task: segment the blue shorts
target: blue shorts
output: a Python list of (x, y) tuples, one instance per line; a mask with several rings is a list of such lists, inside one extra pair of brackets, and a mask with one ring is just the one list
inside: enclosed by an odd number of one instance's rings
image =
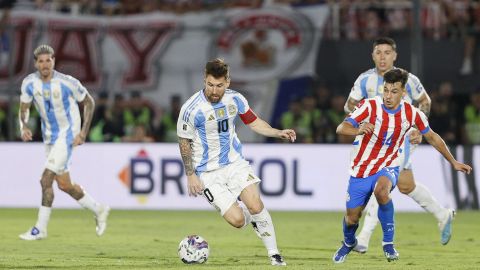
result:
[(346, 207), (350, 209), (352, 208), (356, 208), (360, 206), (365, 206), (374, 190), (375, 184), (377, 183), (379, 176), (386, 176), (392, 183), (392, 191), (396, 184), (398, 179), (399, 171), (399, 167), (386, 167), (381, 170), (375, 174), (365, 178), (350, 177), (349, 182), (347, 194)]

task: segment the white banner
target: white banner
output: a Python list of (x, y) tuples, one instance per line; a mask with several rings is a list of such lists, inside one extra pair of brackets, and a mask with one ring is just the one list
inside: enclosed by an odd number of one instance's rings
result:
[[(72, 179), (84, 187), (94, 198), (115, 208), (130, 209), (213, 209), (204, 197), (191, 198), (186, 193), (186, 180), (177, 144), (87, 144), (75, 149), (72, 160), (71, 173)], [(348, 170), (350, 149), (350, 145), (298, 145), (276, 144), (246, 144), (244, 148), (244, 154), (251, 163), (258, 176), (263, 180), (261, 184), (262, 197), (265, 204), (271, 210), (344, 210), (348, 177)], [(37, 207), (41, 200), (41, 188), (39, 182), (44, 165), (44, 145), (35, 143), (2, 143), (0, 147), (0, 161), (2, 165), (0, 197), (0, 207)], [(478, 192), (480, 173), (474, 169), (473, 174), (468, 180), (463, 174), (451, 173), (450, 167), (431, 146), (420, 146), (413, 155), (414, 173), (416, 180), (426, 185), (442, 205), (452, 207), (473, 208), (476, 202), (478, 208)], [(394, 190), (393, 195), (396, 211), (418, 211), (422, 210), (411, 198)], [(54, 207), (69, 208), (79, 206), (75, 201), (55, 187), (55, 196)], [(465, 155), (473, 158), (473, 167), (479, 168), (480, 156), (480, 147), (476, 147), (471, 155)], [(458, 160), (463, 160), (465, 153), (463, 147), (455, 151), (459, 156)]]
[[(164, 13), (156, 13), (127, 16), (84, 16), (78, 17), (38, 11), (13, 11), (11, 21), (15, 28), (13, 38), (9, 40), (13, 67), (13, 79), (18, 84), (33, 68), (33, 49), (41, 43), (49, 43), (56, 51), (56, 68), (61, 72), (72, 75), (78, 79), (89, 89), (122, 92), (133, 90), (141, 91), (163, 106), (168, 105), (171, 94), (180, 94), (184, 100), (203, 87), (203, 69), (206, 61), (214, 57), (223, 57), (232, 67), (232, 80), (237, 86), (252, 83), (260, 84), (281, 78), (310, 75), (314, 74), (314, 64), (323, 27), (328, 16), (328, 5), (315, 5), (301, 8), (273, 7), (253, 10), (244, 8), (209, 11), (179, 15)], [(9, 67), (6, 62), (0, 64), (0, 85), (8, 84)]]

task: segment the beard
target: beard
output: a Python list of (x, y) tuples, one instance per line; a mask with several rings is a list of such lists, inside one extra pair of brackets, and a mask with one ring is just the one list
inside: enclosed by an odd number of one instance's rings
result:
[(207, 98), (209, 101), (209, 102), (213, 103), (217, 103), (222, 99), (224, 94), (219, 95), (215, 94), (211, 94), (207, 96)]

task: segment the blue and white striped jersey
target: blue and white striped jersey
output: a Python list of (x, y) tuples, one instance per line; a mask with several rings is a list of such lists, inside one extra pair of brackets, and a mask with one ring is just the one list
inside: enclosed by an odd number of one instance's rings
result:
[(246, 115), (254, 115), (250, 109), (247, 101), (244, 96), (234, 90), (226, 89), (225, 93), (219, 103), (210, 103), (205, 96), (202, 89), (189, 98), (182, 107), (179, 116), (177, 124), (177, 135), (182, 138), (191, 139), (193, 142), (192, 148), (193, 152), (193, 165), (195, 166), (196, 174), (199, 175), (203, 172), (215, 170), (243, 158), (242, 153), (242, 146), (235, 131), (235, 122), (239, 115), (245, 123), (249, 123), (254, 120), (246, 121)]
[[(353, 86), (349, 95), (352, 98), (357, 101), (368, 98), (372, 98), (376, 96), (383, 96), (383, 87), (384, 81), (383, 77), (378, 74), (375, 67), (363, 73), (358, 77)], [(413, 74), (409, 73), (409, 77), (406, 85), (407, 95), (405, 95), (404, 100), (409, 103), (412, 104), (413, 101), (417, 101), (423, 94), (425, 90), (419, 79)]]
[(87, 94), (86, 88), (76, 79), (71, 76), (55, 71), (50, 82), (43, 82), (40, 77), (38, 72), (32, 73), (25, 78), (22, 83), (20, 101), (24, 103), (29, 103), (33, 102), (41, 118), (42, 135), (45, 144), (54, 144), (58, 139), (66, 140), (67, 145), (71, 145), (75, 136), (80, 132), (81, 123), (81, 119), (77, 102), (82, 102)]

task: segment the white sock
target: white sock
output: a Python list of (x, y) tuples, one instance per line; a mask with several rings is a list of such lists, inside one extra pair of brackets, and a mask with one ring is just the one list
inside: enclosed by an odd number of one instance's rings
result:
[(243, 209), (242, 210), (244, 215), (245, 224), (242, 226), (244, 227), (250, 224), (252, 220), (252, 216), (246, 207), (242, 205), (239, 206)]
[(46, 232), (51, 212), (51, 207), (41, 206), (39, 209), (38, 214), (38, 218), (35, 227), (41, 231), (42, 231)]
[(433, 214), (437, 219), (439, 222), (444, 218), (447, 209), (441, 206), (438, 202), (432, 195), (427, 188), (427, 187), (422, 184), (417, 182), (414, 190), (407, 195), (415, 201), (428, 212)]
[(89, 210), (90, 210), (96, 214), (99, 213), (101, 205), (94, 200), (88, 193), (84, 192), (84, 196), (80, 199), (78, 201), (79, 204), (83, 207)]
[(357, 237), (359, 244), (363, 245), (368, 247), (370, 239), (378, 223), (378, 210), (379, 206), (374, 194), (373, 196), (373, 193), (366, 207), (364, 215), (364, 219), (361, 231), (360, 232)]
[(275, 232), (271, 217), (265, 207), (261, 212), (252, 216), (252, 221), (255, 222), (261, 236), (263, 242), (268, 252), (268, 255), (271, 256), (279, 253), (277, 246)]

